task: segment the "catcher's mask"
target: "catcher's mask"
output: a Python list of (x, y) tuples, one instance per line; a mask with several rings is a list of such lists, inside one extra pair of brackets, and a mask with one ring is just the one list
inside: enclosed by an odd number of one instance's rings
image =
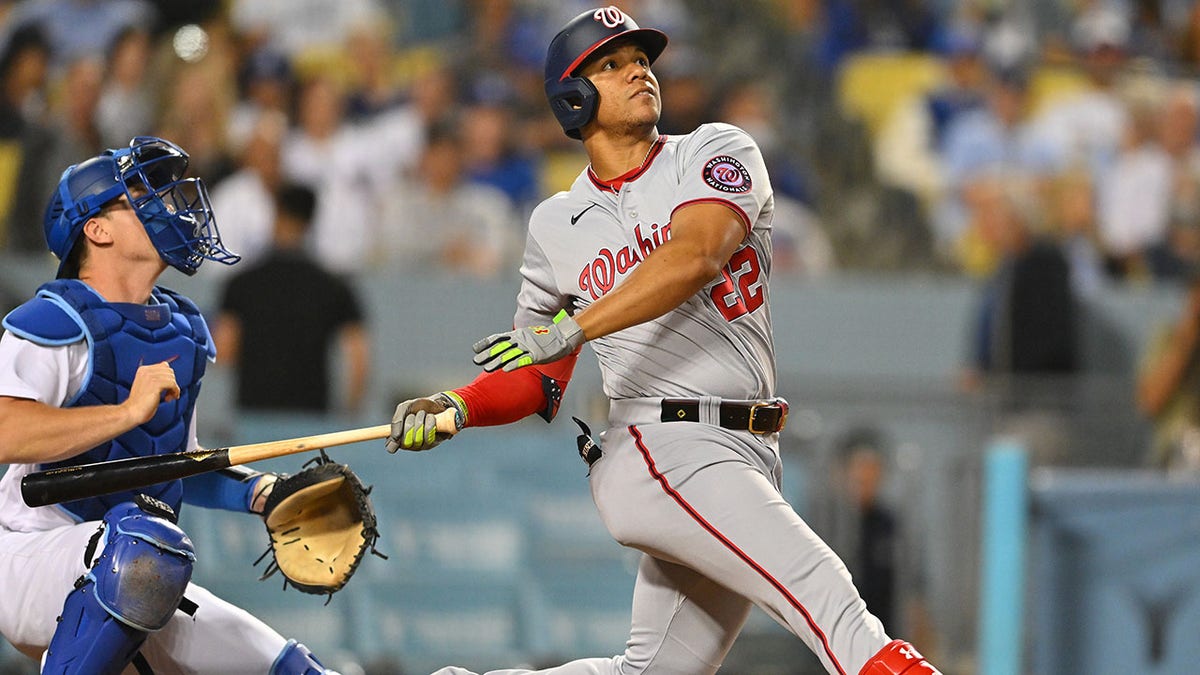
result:
[(590, 80), (575, 75), (589, 57), (599, 49), (619, 37), (630, 38), (645, 51), (651, 64), (660, 56), (669, 41), (666, 34), (655, 29), (639, 28), (635, 21), (613, 5), (581, 13), (565, 25), (552, 40), (548, 49), (545, 65), (545, 90), (550, 106), (567, 136), (576, 139), (581, 139), (581, 130), (595, 115), (599, 93)]
[(223, 247), (204, 183), (200, 178), (185, 178), (189, 157), (178, 145), (157, 137), (134, 137), (127, 148), (109, 149), (97, 156), (66, 168), (46, 208), (43, 225), (48, 248), (60, 261), (57, 277), (75, 276), (78, 272), (67, 264), (84, 224), (111, 202), (125, 195), (164, 262), (190, 276), (195, 273), (205, 258), (225, 264), (235, 264), (241, 258)]

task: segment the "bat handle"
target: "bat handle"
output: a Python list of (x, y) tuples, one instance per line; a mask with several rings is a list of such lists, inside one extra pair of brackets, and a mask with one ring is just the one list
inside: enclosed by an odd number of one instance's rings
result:
[(457, 417), (458, 411), (453, 408), (449, 408), (435, 415), (437, 432), (452, 435), (457, 434), (460, 429), (457, 424)]

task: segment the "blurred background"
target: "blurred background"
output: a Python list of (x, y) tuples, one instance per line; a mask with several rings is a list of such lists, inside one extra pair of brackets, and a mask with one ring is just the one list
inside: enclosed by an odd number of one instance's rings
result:
[[(780, 388), (793, 407), (783, 438), (787, 497), (847, 562), (870, 607), (949, 674), (1193, 673), (1200, 656), (1200, 361), (1194, 357), (1200, 332), (1200, 3), (1189, 0), (645, 0), (614, 3), (672, 41), (654, 68), (665, 98), (661, 133), (685, 134), (706, 121), (727, 121), (749, 131), (764, 152), (776, 197), (771, 291)], [(567, 188), (587, 163), (580, 145), (562, 134), (541, 93), (544, 49), (561, 24), (593, 5), (572, 0), (12, 0), (0, 3), (0, 310), (15, 307), (55, 273), (41, 230), (43, 208), (64, 167), (145, 133), (179, 142), (209, 186), (223, 241), (244, 259), (230, 269), (210, 262), (193, 278), (169, 271), (161, 282), (196, 299), (222, 345), (199, 405), (201, 443), (213, 448), (387, 422), (397, 401), (459, 385), (475, 376), (470, 344), (511, 324), (526, 217), (541, 198)], [(254, 518), (191, 508), (182, 515), (200, 557), (194, 580), (249, 609), (344, 673), (423, 673), (450, 662), (481, 669), (617, 653), (625, 643), (635, 558), (608, 538), (592, 506), (569, 415), (603, 428), (606, 413), (594, 359), (586, 349), (557, 421), (469, 431), (432, 453), (387, 455), (381, 442), (330, 450), (375, 485), (381, 550), (330, 603), (259, 579), (266, 534)], [(789, 675), (820, 672), (802, 644), (756, 610), (722, 672)], [(3, 668), (20, 674), (33, 667), (2, 645)], [(261, 468), (296, 472), (305, 458), (292, 456)], [(307, 266), (287, 277), (280, 262), (299, 258)]]

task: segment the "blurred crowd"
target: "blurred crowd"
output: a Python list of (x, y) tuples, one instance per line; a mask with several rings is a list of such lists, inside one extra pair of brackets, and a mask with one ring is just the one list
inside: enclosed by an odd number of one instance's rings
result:
[[(616, 3), (642, 23), (664, 29), (672, 43), (655, 67), (664, 95), (663, 133), (687, 133), (703, 121), (728, 121), (749, 131), (765, 153), (776, 192), (775, 259), (781, 274), (817, 276), (839, 270), (946, 272), (986, 280), (1032, 243), (1052, 246), (1068, 262), (1073, 290), (1085, 296), (1110, 283), (1188, 280), (1200, 256), (1200, 137), (1197, 130), (1200, 2), (1175, 0), (628, 0)], [(9, 0), (0, 6), (0, 251), (42, 252), (41, 211), (62, 167), (143, 133), (170, 138), (191, 152), (194, 170), (208, 181), (223, 239), (249, 262), (270, 249), (275, 192), (283, 182), (303, 184), (318, 195), (309, 244), (314, 257), (334, 271), (352, 273), (384, 268), (491, 276), (516, 269), (526, 216), (542, 197), (568, 186), (586, 162), (578, 144), (564, 136), (543, 101), (544, 48), (560, 26), (595, 0)]]

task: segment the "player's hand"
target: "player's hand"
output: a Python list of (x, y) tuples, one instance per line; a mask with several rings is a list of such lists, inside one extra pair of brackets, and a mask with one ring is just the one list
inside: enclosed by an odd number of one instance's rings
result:
[(455, 416), (456, 426), (460, 429), (465, 425), (465, 413), (449, 395), (440, 393), (430, 397), (406, 400), (398, 405), (391, 421), (391, 430), (386, 442), (388, 453), (394, 453), (399, 449), (414, 451), (429, 450), (453, 435), (437, 432), (435, 415), (453, 407), (456, 412)]
[(582, 330), (572, 318), (562, 313), (553, 325), (545, 326), (534, 326), (516, 329), (505, 333), (494, 334), (474, 344), (473, 348), (476, 354), (472, 361), (489, 372), (499, 369), (510, 371), (529, 365), (554, 362), (573, 353), (585, 340)]
[(156, 364), (140, 366), (136, 372), (126, 401), (121, 404), (129, 413), (136, 426), (150, 421), (154, 416), (160, 404), (178, 399), (181, 392), (176, 380), (175, 373), (169, 363), (165, 361)]
[(250, 506), (250, 512), (262, 515), (266, 501), (275, 485), (279, 475), (272, 473), (264, 473), (256, 478), (256, 483), (253, 489), (253, 495)]

